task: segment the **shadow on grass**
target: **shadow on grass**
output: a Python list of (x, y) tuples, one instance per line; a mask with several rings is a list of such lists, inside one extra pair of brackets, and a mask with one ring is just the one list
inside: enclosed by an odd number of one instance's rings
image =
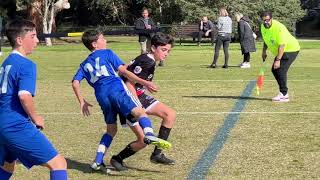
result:
[(236, 96), (183, 96), (181, 97), (188, 98), (198, 98), (196, 99), (205, 98), (221, 99), (238, 99), (253, 100), (269, 101), (271, 101), (271, 99), (267, 98), (252, 97)]
[[(93, 171), (90, 167), (91, 164), (87, 163), (83, 163), (75, 160), (69, 159), (71, 158), (66, 158), (67, 163), (68, 165), (68, 169), (74, 169), (80, 171), (84, 173), (97, 173), (106, 175), (110, 176), (114, 176), (133, 177), (138, 177), (134, 175), (129, 175), (131, 174), (127, 171), (116, 171), (111, 165), (107, 165), (106, 168), (102, 168), (102, 170), (98, 171)], [(154, 170), (138, 168), (130, 166), (127, 166), (129, 170), (134, 170), (143, 172), (162, 173), (164, 172), (158, 170)], [(112, 171), (108, 172), (107, 172), (107, 169)]]
[[(208, 65), (200, 65), (200, 68), (215, 69), (221, 69), (219, 68), (223, 69), (225, 69), (221, 67), (224, 65), (219, 65), (221, 66), (217, 65), (216, 68), (213, 68), (209, 67), (210, 63), (206, 64)], [(228, 65), (228, 68), (240, 68), (239, 65)]]

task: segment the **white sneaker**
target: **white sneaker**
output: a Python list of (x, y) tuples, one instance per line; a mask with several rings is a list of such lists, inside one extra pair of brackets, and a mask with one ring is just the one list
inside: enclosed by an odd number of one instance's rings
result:
[(4, 55), (3, 54), (3, 52), (0, 52), (0, 56)]
[(242, 68), (250, 68), (251, 66), (249, 62), (246, 62), (242, 63), (243, 64), (239, 67)]
[(279, 94), (271, 99), (273, 100), (271, 101), (276, 102), (289, 102), (289, 97), (288, 93), (284, 96), (280, 91)]

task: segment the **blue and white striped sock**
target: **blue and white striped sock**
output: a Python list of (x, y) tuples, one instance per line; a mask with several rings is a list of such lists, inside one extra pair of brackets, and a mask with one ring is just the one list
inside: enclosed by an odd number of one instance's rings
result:
[(148, 136), (154, 136), (153, 127), (152, 129), (152, 124), (149, 118), (145, 117), (140, 117), (138, 121), (140, 126), (141, 126), (143, 130), (145, 135)]
[(95, 161), (98, 165), (102, 164), (104, 156), (106, 151), (109, 147), (111, 143), (113, 138), (112, 137), (112, 136), (107, 133), (105, 133), (102, 137), (97, 150), (96, 155)]

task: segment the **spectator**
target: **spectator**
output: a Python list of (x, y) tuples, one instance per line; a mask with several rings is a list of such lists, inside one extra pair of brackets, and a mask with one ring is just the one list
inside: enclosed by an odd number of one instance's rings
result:
[(208, 18), (207, 16), (203, 16), (202, 19), (199, 24), (198, 42), (198, 46), (200, 46), (201, 40), (203, 36), (208, 37), (212, 38), (211, 39), (211, 44), (213, 45), (215, 41), (215, 37), (216, 33), (215, 25), (211, 22), (213, 21), (208, 20)]
[(236, 19), (238, 23), (238, 33), (240, 41), (241, 49), (243, 56), (243, 61), (240, 65), (241, 68), (250, 68), (250, 52), (254, 52), (256, 51), (255, 42), (252, 29), (249, 24), (249, 18), (242, 16), (244, 15), (240, 13), (236, 13)]
[[(147, 8), (143, 8), (141, 12), (142, 17), (138, 18), (135, 22), (135, 29), (138, 30), (152, 30), (156, 29), (155, 25), (151, 18), (149, 16), (149, 11)], [(139, 33), (139, 41), (141, 48), (141, 54), (145, 54), (150, 51), (151, 43), (151, 34), (146, 31), (147, 32), (143, 32)]]
[(262, 54), (263, 62), (267, 57), (266, 49), (269, 49), (275, 57), (274, 56), (274, 61), (271, 69), (274, 76), (279, 86), (279, 94), (272, 99), (272, 101), (279, 102), (288, 102), (289, 98), (287, 84), (287, 73), (290, 66), (296, 58), (300, 50), (300, 46), (296, 38), (294, 38), (283, 24), (276, 20), (272, 19), (272, 12), (268, 11), (263, 11), (260, 16), (262, 20), (261, 28), (261, 32), (264, 43)]
[(232, 21), (228, 14), (227, 10), (225, 8), (221, 8), (219, 11), (220, 13), (220, 17), (218, 18), (218, 22), (217, 26), (218, 30), (218, 35), (215, 46), (214, 58), (212, 64), (208, 67), (211, 68), (216, 68), (216, 64), (219, 56), (219, 52), (222, 45), (223, 45), (224, 52), (225, 56), (225, 62), (223, 66), (223, 68), (228, 68), (228, 64), (229, 54), (228, 50), (231, 39), (232, 27)]

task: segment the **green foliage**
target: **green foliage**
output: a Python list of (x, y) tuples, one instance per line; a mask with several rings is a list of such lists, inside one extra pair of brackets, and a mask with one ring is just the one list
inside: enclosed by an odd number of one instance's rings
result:
[[(271, 10), (274, 14), (274, 18), (285, 24), (291, 32), (295, 30), (295, 23), (305, 15), (300, 5), (300, 0), (275, 0), (271, 1), (261, 0), (138, 0), (132, 1), (110, 0), (68, 0), (73, 6), (72, 8), (75, 19), (80, 25), (104, 25), (117, 24), (132, 25), (135, 19), (140, 16), (140, 10), (144, 7), (148, 7), (152, 12), (152, 17), (154, 21), (163, 24), (167, 24), (194, 23), (198, 22), (201, 16), (206, 15), (213, 21), (217, 19), (218, 15), (218, 11), (220, 7), (226, 7), (232, 18), (235, 12), (240, 12), (249, 17), (252, 21), (254, 25), (253, 28), (258, 31), (260, 20), (259, 13), (264, 10)], [(33, 0), (17, 0), (17, 4), (22, 4), (29, 3)]]

